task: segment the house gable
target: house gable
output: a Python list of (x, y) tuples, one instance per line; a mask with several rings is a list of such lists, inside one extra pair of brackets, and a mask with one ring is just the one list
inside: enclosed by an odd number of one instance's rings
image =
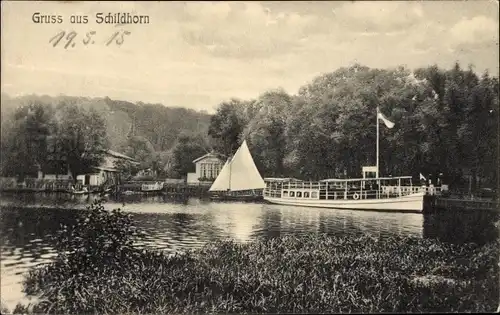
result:
[(208, 153), (203, 156), (198, 158), (193, 161), (196, 170), (195, 173), (187, 173), (187, 183), (199, 183), (199, 179), (202, 178), (212, 180), (216, 178), (223, 167), (224, 161), (217, 155), (213, 153)]
[(214, 162), (218, 161), (220, 162), (222, 161), (216, 154), (212, 153), (208, 153), (198, 158), (192, 161), (196, 164), (203, 161), (210, 159), (210, 162)]

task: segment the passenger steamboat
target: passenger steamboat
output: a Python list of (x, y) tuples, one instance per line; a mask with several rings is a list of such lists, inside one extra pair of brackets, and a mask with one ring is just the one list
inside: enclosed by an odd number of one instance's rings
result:
[(424, 203), (424, 198), (426, 191), (425, 187), (412, 186), (412, 176), (402, 176), (400, 177), (345, 179), (328, 179), (314, 182), (310, 182), (293, 179), (265, 178), (266, 186), (264, 193), (264, 200), (276, 204), (302, 206), (328, 208), (347, 209), (397, 211), (403, 211), (422, 212)]
[[(390, 130), (395, 124), (388, 120), (377, 107), (377, 118), (376, 127), (377, 131), (376, 152), (376, 166), (366, 166), (362, 168), (363, 177), (355, 179), (327, 179), (314, 182), (298, 180), (291, 178), (265, 178), (266, 187), (263, 192), (264, 198), (267, 202), (277, 204), (299, 206), (344, 209), (370, 210), (401, 211), (422, 212), (424, 205), (425, 187), (413, 186), (411, 176), (389, 177), (379, 177), (379, 120), (382, 120)], [(372, 174), (376, 175), (370, 178)]]

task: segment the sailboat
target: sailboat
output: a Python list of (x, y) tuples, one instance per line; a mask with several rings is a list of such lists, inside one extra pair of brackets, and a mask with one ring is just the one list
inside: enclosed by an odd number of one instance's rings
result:
[(257, 168), (248, 147), (245, 139), (232, 158), (228, 159), (216, 179), (213, 183), (209, 190), (211, 194), (210, 199), (213, 200), (256, 201), (263, 199), (262, 192), (266, 185)]
[[(351, 179), (326, 179), (314, 182), (285, 178), (265, 178), (267, 186), (264, 192), (264, 200), (271, 203), (285, 205), (342, 209), (422, 212), (424, 203), (425, 187), (413, 186), (412, 181), (412, 176), (386, 177), (379, 177), (379, 120), (383, 121), (387, 128), (391, 129), (395, 124), (388, 120), (377, 107), (377, 118), (376, 166), (366, 166), (362, 168), (363, 177)], [(376, 177), (367, 177), (372, 173)]]

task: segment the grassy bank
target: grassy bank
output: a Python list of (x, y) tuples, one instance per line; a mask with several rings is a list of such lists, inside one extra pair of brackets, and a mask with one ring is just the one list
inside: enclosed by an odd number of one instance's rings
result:
[[(169, 256), (160, 252), (138, 250), (133, 247), (134, 231), (131, 219), (118, 211), (108, 212), (97, 205), (83, 216), (74, 228), (64, 227), (59, 237), (60, 253), (54, 263), (32, 271), (26, 279), (25, 289), (28, 294), (39, 296), (39, 302), (31, 307), (34, 313), (182, 313), (205, 312), (228, 313), (280, 313), (409, 312), (472, 312), (495, 311), (498, 304), (499, 291), (498, 242), (482, 246), (473, 244), (457, 245), (443, 243), (433, 240), (401, 237), (375, 238), (330, 237), (317, 234), (297, 237), (288, 236), (265, 241), (242, 244), (226, 241), (210, 244), (200, 250)], [(17, 307), (17, 312), (26, 311), (23, 307)]]

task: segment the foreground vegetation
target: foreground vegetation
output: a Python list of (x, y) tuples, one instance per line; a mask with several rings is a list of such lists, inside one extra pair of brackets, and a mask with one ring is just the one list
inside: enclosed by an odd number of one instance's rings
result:
[[(133, 242), (137, 234), (130, 217), (117, 210), (108, 213), (98, 202), (82, 215), (75, 226), (62, 228), (58, 236), (58, 256), (54, 262), (34, 270), (25, 278), (25, 293), (38, 297), (38, 302), (28, 308), (33, 313), (192, 313), (196, 312), (239, 313), (268, 313), (313, 312), (326, 313), (361, 312), (482, 312), (496, 310), (499, 293), (498, 242), (485, 245), (467, 244), (455, 245), (434, 240), (402, 237), (374, 238), (368, 236), (359, 238), (312, 235), (297, 237), (289, 236), (244, 244), (225, 241), (207, 245), (199, 250), (171, 255), (162, 252), (135, 248)], [(17, 305), (15, 313), (28, 312), (26, 306)]]

